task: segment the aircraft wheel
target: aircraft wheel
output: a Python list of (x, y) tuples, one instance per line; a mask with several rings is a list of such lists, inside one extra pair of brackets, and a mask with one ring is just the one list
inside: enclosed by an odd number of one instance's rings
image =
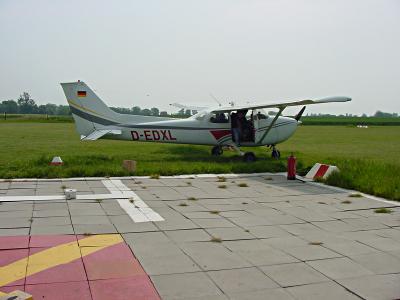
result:
[(211, 151), (211, 154), (214, 156), (219, 156), (223, 154), (223, 150), (221, 146), (214, 146)]
[(243, 157), (244, 161), (247, 162), (254, 162), (256, 159), (256, 157), (254, 153), (252, 152), (246, 152)]
[(277, 159), (279, 159), (281, 155), (279, 150), (275, 149), (273, 149), (272, 152), (272, 158)]

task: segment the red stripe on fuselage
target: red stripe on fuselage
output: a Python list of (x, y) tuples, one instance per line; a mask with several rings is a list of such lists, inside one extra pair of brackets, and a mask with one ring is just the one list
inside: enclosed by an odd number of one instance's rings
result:
[(214, 137), (217, 140), (221, 139), (221, 138), (231, 134), (231, 130), (227, 130), (223, 129), (225, 130), (210, 130), (210, 132)]

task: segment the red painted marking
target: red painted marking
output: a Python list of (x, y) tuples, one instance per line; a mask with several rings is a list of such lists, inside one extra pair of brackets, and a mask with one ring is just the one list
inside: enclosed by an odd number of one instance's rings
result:
[(116, 300), (140, 300), (144, 299), (149, 300), (159, 300), (160, 298), (158, 294), (147, 275), (141, 275), (137, 276), (124, 278), (101, 280), (93, 281), (89, 281), (90, 288), (92, 293), (93, 300), (107, 300), (111, 299)]
[[(1, 250), (0, 253), (0, 267), (6, 266), (14, 262), (24, 258), (28, 256), (29, 250), (30, 249), (14, 249), (10, 250)], [(24, 285), (25, 281), (24, 277), (23, 279), (18, 280), (8, 284), (6, 286), (20, 285)], [(25, 274), (26, 276), (26, 271)]]
[(216, 140), (222, 139), (221, 138), (231, 134), (231, 130), (210, 130), (211, 134), (213, 135)]
[(80, 281), (76, 282), (71, 282), (55, 283), (45, 284), (25, 285), (25, 291), (30, 294), (33, 295), (33, 299), (64, 300), (76, 299), (77, 300), (91, 300), (92, 298), (90, 292), (89, 286), (87, 281)]
[(319, 177), (323, 177), (327, 170), (328, 170), (329, 166), (330, 165), (326, 165), (322, 164), (316, 173), (314, 177), (315, 178)]
[[(68, 300), (73, 299), (87, 300), (120, 299), (160, 299), (158, 294), (149, 277), (126, 244), (121, 242), (77, 259), (69, 263), (56, 266), (0, 287), (1, 292), (10, 292), (17, 289), (32, 294), (34, 299)], [(73, 241), (86, 238), (82, 235), (56, 235), (52, 236), (30, 236), (29, 248), (21, 249), (0, 250), (0, 267), (8, 265), (16, 261), (49, 248)], [(14, 247), (21, 247), (26, 245), (27, 238), (1, 237), (0, 242), (9, 240)], [(99, 246), (101, 241), (86, 246), (90, 247)], [(27, 261), (27, 270), (33, 266)]]
[(118, 278), (130, 277), (138, 275), (147, 275), (128, 247), (123, 242), (106, 248), (102, 250), (83, 257), (82, 257), (87, 275), (88, 279), (92, 280)]
[(37, 236), (32, 236), (30, 239), (29, 247), (32, 248), (54, 247), (59, 245), (62, 244), (72, 242), (77, 240), (77, 237), (74, 235), (42, 235), (44, 236), (39, 235)]
[(24, 248), (28, 248), (29, 244), (29, 236), (6, 236), (4, 237), (0, 237), (0, 250), (7, 249), (13, 249)]
[(17, 290), (22, 291), (24, 291), (24, 285), (16, 285), (14, 286), (5, 286), (0, 288), (0, 291), (7, 294), (8, 293), (10, 293)]

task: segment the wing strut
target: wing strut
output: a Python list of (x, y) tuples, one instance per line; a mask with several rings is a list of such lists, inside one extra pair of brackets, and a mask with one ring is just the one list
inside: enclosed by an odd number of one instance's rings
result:
[(276, 122), (279, 117), (282, 113), (286, 106), (280, 106), (279, 108), (279, 112), (277, 113), (269, 126), (266, 130), (262, 137), (261, 138), (258, 142), (258, 144), (261, 144), (265, 138)]

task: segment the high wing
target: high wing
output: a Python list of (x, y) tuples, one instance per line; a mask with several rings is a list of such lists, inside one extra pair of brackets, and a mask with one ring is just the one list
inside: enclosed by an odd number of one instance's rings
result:
[(192, 110), (201, 111), (207, 108), (207, 107), (190, 106), (185, 105), (178, 103), (171, 103), (170, 105), (181, 109), (185, 109)]
[(342, 96), (339, 96), (335, 97), (329, 97), (316, 100), (304, 100), (289, 102), (285, 102), (269, 104), (262, 104), (242, 106), (237, 106), (221, 107), (217, 109), (212, 110), (212, 112), (216, 113), (217, 112), (226, 112), (242, 110), (256, 109), (269, 108), (278, 108), (282, 110), (286, 107), (291, 106), (307, 105), (314, 104), (318, 104), (336, 102), (346, 102), (351, 101), (351, 98)]
[(103, 130), (96, 130), (91, 133), (87, 136), (81, 136), (81, 140), (92, 140), (90, 141), (96, 140), (107, 134), (111, 134), (118, 135), (122, 134), (121, 130), (101, 129)]

